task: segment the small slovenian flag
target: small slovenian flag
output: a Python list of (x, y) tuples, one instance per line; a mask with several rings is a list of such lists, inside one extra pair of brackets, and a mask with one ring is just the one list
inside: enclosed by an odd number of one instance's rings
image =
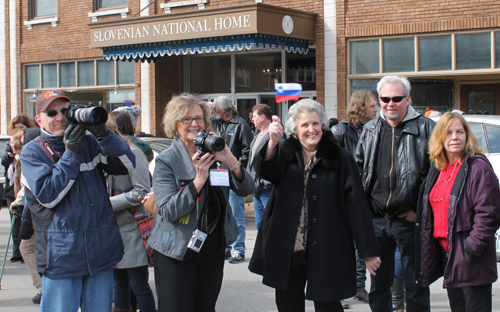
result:
[(300, 95), (302, 90), (302, 88), (301, 84), (295, 83), (275, 83), (276, 104), (277, 103), (278, 103), (289, 100), (295, 100), (295, 101), (299, 100)]

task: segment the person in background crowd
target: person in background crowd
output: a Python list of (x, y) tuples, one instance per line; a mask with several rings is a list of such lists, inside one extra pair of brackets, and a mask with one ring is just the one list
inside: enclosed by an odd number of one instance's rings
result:
[(135, 169), (127, 175), (107, 175), (106, 180), (111, 203), (124, 245), (124, 255), (121, 261), (113, 267), (114, 285), (114, 303), (113, 312), (130, 312), (131, 300), (131, 289), (134, 293), (140, 306), (141, 311), (150, 312), (156, 311), (155, 300), (149, 284), (148, 257), (146, 249), (134, 215), (135, 212), (146, 214), (140, 197), (150, 191), (150, 183), (148, 162), (143, 152), (128, 139), (119, 132), (117, 122), (125, 122), (120, 128), (128, 128), (132, 126), (132, 121), (126, 112), (116, 110), (108, 114), (107, 127), (121, 138), (129, 143), (130, 148), (135, 155), (136, 163)]
[(451, 311), (478, 312), (492, 312), (492, 283), (497, 280), (497, 271), (495, 233), (500, 225), (500, 193), (498, 179), (478, 143), (468, 124), (461, 114), (447, 112), (439, 119), (429, 142), (430, 160), (432, 164), (424, 184), (422, 197), (419, 206), (417, 221), (417, 230), (420, 240), (418, 246), (421, 252), (417, 254), (417, 279), (423, 286), (427, 286), (444, 275), (443, 286), (447, 290)]
[[(37, 290), (37, 294), (32, 299), (33, 304), (40, 304), (42, 295), (42, 280), (37, 271), (36, 262), (36, 256), (35, 239), (30, 208), (33, 203), (26, 199), (26, 187), (22, 184), (23, 194), (25, 198), (20, 229), (19, 230), (19, 236), (22, 240), (20, 246), (20, 251), (24, 261), (33, 281), (33, 284)], [(22, 137), (23, 139), (23, 145), (25, 145), (40, 135), (40, 128), (36, 127), (25, 129)]]
[[(81, 124), (69, 123), (65, 116), (70, 100), (62, 91), (43, 91), (37, 99), (35, 108), (37, 121), (41, 129), (39, 140), (33, 140), (24, 146), (21, 156), (23, 172), (22, 182), (26, 187), (27, 202), (37, 203), (31, 207), (36, 244), (37, 265), (38, 273), (42, 275), (43, 291), (40, 312), (57, 312), (76, 311), (80, 308), (82, 312), (108, 312), (112, 310), (113, 278), (113, 266), (123, 258), (123, 244), (106, 191), (106, 187), (103, 175), (105, 170), (108, 174), (127, 174), (135, 168), (135, 157), (127, 143), (120, 139), (103, 124)], [(93, 134), (86, 136), (86, 130)]]
[[(357, 90), (352, 95), (347, 110), (347, 119), (342, 121), (337, 125), (330, 128), (332, 132), (339, 142), (340, 146), (347, 149), (354, 159), (359, 138), (359, 137), (364, 126), (367, 122), (377, 117), (377, 102), (375, 97), (371, 91), (367, 90)], [(366, 267), (362, 258), (357, 257), (357, 292), (353, 299), (368, 303), (368, 294), (365, 288), (366, 278)], [(344, 308), (348, 308), (348, 304), (344, 301), (342, 303)]]
[(227, 146), (221, 152), (199, 152), (193, 141), (202, 130), (211, 130), (209, 106), (192, 94), (175, 95), (169, 102), (163, 120), (164, 131), (167, 137), (174, 137), (171, 147), (160, 154), (156, 159), (155, 171), (153, 175), (154, 193), (157, 209), (152, 233), (148, 241), (153, 251), (158, 308), (159, 312), (214, 312), (217, 299), (222, 285), (225, 249), (228, 243), (235, 240), (239, 231), (229, 205), (229, 188), (239, 196), (246, 196), (253, 192), (252, 179)]
[(253, 111), (250, 111), (249, 114), (249, 118), (248, 116), (247, 122), (251, 128), (254, 133), (256, 129), (256, 127), (253, 121)]
[(314, 301), (315, 311), (343, 311), (340, 300), (356, 294), (356, 270), (355, 243), (371, 274), (375, 274), (380, 265), (370, 214), (356, 165), (352, 156), (340, 146), (328, 127), (328, 120), (323, 106), (314, 100), (306, 99), (297, 102), (290, 108), (285, 126), (288, 138), (280, 148), (278, 144), (283, 135), (283, 129), (277, 116), (273, 116), (273, 121), (269, 128), (269, 142), (257, 156), (255, 167), (258, 175), (274, 184), (275, 190), (268, 203), (257, 238), (254, 252), (249, 267), (251, 271), (263, 276), (263, 283), (275, 289), (277, 311), (292, 312), (304, 312), (306, 299)]
[[(253, 140), (254, 134), (247, 122), (238, 115), (237, 111), (231, 102), (230, 99), (224, 96), (218, 96), (213, 103), (213, 108), (216, 118), (211, 121), (215, 129), (215, 133), (224, 140), (234, 156), (236, 157), (243, 168), (247, 168), (249, 157), (251, 140)], [(246, 248), (245, 244), (246, 230), (246, 226), (244, 212), (244, 198), (236, 195), (231, 189), (230, 193), (229, 202), (239, 227), (239, 234), (236, 240), (227, 248), (225, 257), (229, 260), (229, 263), (240, 263), (244, 261)]]
[(141, 115), (142, 111), (140, 106), (135, 105), (131, 107), (125, 107), (127, 106), (117, 108), (113, 111), (122, 112), (126, 112), (129, 116), (131, 120), (131, 123), (124, 121), (126, 115), (116, 115), (115, 118), (118, 118), (117, 122), (118, 130), (122, 135), (127, 137), (130, 140), (138, 147), (140, 148), (142, 152), (146, 155), (148, 162), (150, 162), (153, 160), (154, 156), (153, 150), (151, 148), (148, 143), (140, 140), (135, 137), (135, 128), (137, 124), (138, 117)]
[[(5, 169), (5, 185), (3, 191), (3, 197), (6, 197), (7, 205), (9, 208), (11, 204), (15, 199), (17, 194), (14, 190), (14, 181), (12, 180), (14, 172), (14, 166), (15, 162), (14, 160), (15, 154), (9, 144), (6, 148), (6, 152), (1, 161), (1, 163)], [(21, 223), (21, 218), (16, 218), (12, 232), (13, 252), (12, 258), (9, 261), (14, 262), (23, 261), (19, 248), (22, 239), (19, 236), (19, 230)], [(34, 124), (30, 120), (28, 116), (24, 115), (18, 115), (12, 119), (8, 126), (9, 134), (12, 135), (18, 131), (17, 129), (23, 130), (27, 128), (33, 128)], [(22, 205), (18, 211), (19, 216), (21, 216), (23, 211), (23, 207)], [(11, 219), (12, 221), (12, 214), (10, 214)]]
[(13, 130), (18, 128), (23, 130), (27, 128), (31, 128), (35, 127), (35, 125), (32, 121), (27, 115), (22, 114), (15, 117), (14, 117), (8, 125), (8, 131), (9, 133)]
[(400, 250), (406, 289), (407, 311), (430, 311), (430, 293), (428, 287), (422, 287), (414, 283), (415, 261), (415, 222), (418, 193), (430, 165), (428, 155), (427, 144), (435, 124), (432, 120), (417, 113), (411, 105), (410, 91), (411, 87), (407, 77), (387, 76), (380, 80), (377, 86), (381, 111), (379, 116), (365, 124), (356, 149), (356, 160), (361, 173), (366, 196), (372, 212), (376, 239), (382, 262), (376, 276), (371, 276), (371, 286), (369, 296), (369, 303), (372, 311), (383, 312), (392, 312), (391, 287), (394, 275), (394, 263), (396, 246)]
[(329, 121), (329, 126), (327, 126), (331, 129), (334, 126), (338, 124), (339, 122), (337, 118), (330, 118)]
[[(247, 170), (253, 176), (255, 190), (253, 195), (256, 226), (259, 229), (263, 214), (273, 187), (272, 183), (262, 178), (256, 173), (254, 160), (266, 145), (269, 140), (268, 128), (272, 121), (272, 110), (267, 104), (257, 104), (252, 109), (253, 115), (252, 119), (256, 127), (259, 131), (255, 136), (251, 143), (249, 160)], [(282, 137), (281, 144), (285, 141)]]

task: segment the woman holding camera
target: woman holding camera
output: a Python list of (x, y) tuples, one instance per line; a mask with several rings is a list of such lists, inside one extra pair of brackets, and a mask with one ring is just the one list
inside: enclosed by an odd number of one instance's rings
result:
[(225, 251), (226, 244), (235, 240), (239, 230), (228, 203), (229, 189), (233, 190), (240, 196), (246, 196), (253, 191), (251, 177), (240, 165), (227, 146), (220, 152), (199, 152), (193, 141), (203, 129), (211, 131), (210, 112), (207, 104), (192, 94), (183, 94), (173, 97), (168, 104), (163, 120), (164, 131), (167, 137), (174, 137), (171, 147), (160, 154), (157, 158), (153, 177), (154, 191), (157, 208), (153, 230), (148, 242), (153, 249), (154, 268), (159, 311), (214, 312), (222, 282)]
[(443, 285), (447, 290), (451, 311), (478, 312), (492, 311), (492, 283), (497, 280), (497, 271), (495, 233), (500, 225), (500, 196), (499, 181), (489, 162), (480, 148), (477, 140), (463, 116), (458, 113), (447, 112), (438, 120), (429, 142), (429, 153), (432, 164), (425, 182), (422, 186), (423, 195), (420, 199), (417, 212), (417, 232), (421, 243), (416, 245), (421, 251), (417, 253), (416, 268), (421, 285), (428, 286), (443, 275)]

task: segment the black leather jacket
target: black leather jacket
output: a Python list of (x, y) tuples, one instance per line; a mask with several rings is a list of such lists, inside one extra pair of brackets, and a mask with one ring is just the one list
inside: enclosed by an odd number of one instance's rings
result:
[(343, 120), (338, 124), (332, 127), (331, 130), (334, 135), (337, 139), (342, 147), (348, 150), (353, 157), (355, 157), (356, 149), (359, 137), (356, 126), (347, 120)]
[(234, 114), (230, 120), (226, 121), (219, 119), (212, 119), (212, 124), (216, 133), (219, 137), (223, 138), (226, 144), (229, 148), (234, 156), (238, 159), (241, 164), (242, 168), (246, 168), (247, 166), (251, 143), (253, 139), (254, 135), (248, 123), (237, 114)]
[[(396, 188), (392, 193), (397, 197), (399, 202), (397, 211), (373, 211), (372, 205), (370, 205), (373, 214), (377, 216), (394, 216), (410, 210), (416, 211), (418, 199), (419, 189), (426, 177), (430, 167), (428, 151), (428, 141), (435, 125), (434, 121), (419, 114), (409, 105), (405, 118), (400, 122), (405, 124), (402, 133), (403, 139), (399, 141), (400, 143), (397, 147), (397, 156), (394, 161), (396, 162), (397, 177)], [(368, 201), (371, 202), (371, 194), (375, 181), (374, 175), (376, 171), (376, 158), (378, 145), (380, 137), (381, 121), (383, 117), (379, 116), (369, 122), (365, 125), (357, 146), (355, 159), (362, 174), (362, 181)], [(387, 156), (390, 157), (390, 151)]]

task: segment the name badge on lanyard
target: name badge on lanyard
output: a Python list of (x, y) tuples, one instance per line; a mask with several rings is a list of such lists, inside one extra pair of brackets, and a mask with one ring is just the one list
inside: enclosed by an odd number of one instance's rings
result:
[(230, 186), (229, 177), (229, 173), (227, 169), (211, 169), (210, 172), (210, 181), (212, 186)]

